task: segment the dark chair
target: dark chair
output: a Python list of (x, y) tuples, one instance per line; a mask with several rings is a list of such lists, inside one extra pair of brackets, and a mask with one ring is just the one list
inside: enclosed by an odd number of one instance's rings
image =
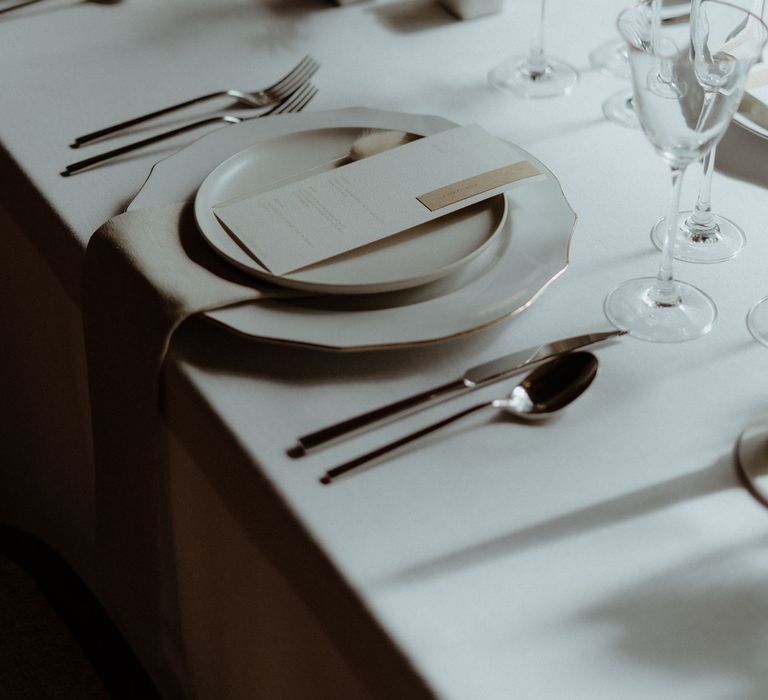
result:
[(53, 550), (38, 538), (8, 526), (0, 525), (0, 697), (4, 700), (69, 700), (87, 700), (102, 698), (154, 700), (160, 696), (126, 643), (85, 584)]

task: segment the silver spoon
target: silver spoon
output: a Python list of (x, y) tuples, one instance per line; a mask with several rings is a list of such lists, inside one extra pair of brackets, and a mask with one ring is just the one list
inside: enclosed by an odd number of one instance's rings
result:
[(512, 391), (508, 397), (474, 405), (444, 419), (328, 470), (319, 480), (324, 484), (329, 484), (339, 476), (469, 415), (486, 408), (501, 409), (520, 419), (528, 421), (544, 418), (562, 409), (581, 395), (592, 382), (597, 372), (598, 360), (591, 352), (575, 352), (559, 356), (540, 366), (525, 377)]

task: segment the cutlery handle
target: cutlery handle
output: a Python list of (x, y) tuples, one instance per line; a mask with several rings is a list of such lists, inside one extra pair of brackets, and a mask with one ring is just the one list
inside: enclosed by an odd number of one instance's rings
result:
[(288, 449), (288, 455), (294, 458), (302, 457), (314, 449), (341, 437), (408, 411), (422, 405), (444, 398), (451, 394), (458, 395), (502, 380), (537, 363), (569, 351), (626, 334), (626, 330), (611, 330), (579, 335), (536, 346), (467, 370), (462, 378), (411, 396), (299, 437), (295, 446)]
[(458, 392), (468, 388), (463, 380), (456, 380), (443, 385), (405, 398), (299, 437), (296, 446), (289, 449), (288, 454), (295, 458), (305, 455), (315, 448), (330, 442), (340, 437), (354, 432), (364, 427), (383, 421), (388, 418), (450, 393)]
[(226, 94), (225, 92), (218, 91), (172, 105), (101, 129), (76, 138), (71, 145), (72, 148), (76, 148), (135, 125), (143, 123), (164, 115)]
[(382, 456), (451, 424), (464, 417), (485, 408), (492, 406), (494, 402), (484, 402), (470, 407), (432, 424), (373, 450), (326, 471), (324, 475), (320, 478), (320, 482), (326, 485), (339, 476)]
[(16, 10), (36, 3), (42, 0), (23, 0), (23, 1), (7, 7), (0, 9), (0, 14), (2, 14)]
[(144, 147), (205, 125), (223, 121), (230, 123), (235, 123), (241, 120), (231, 117), (216, 116), (197, 121), (175, 129), (135, 142), (123, 146), (83, 160), (67, 165), (61, 174), (66, 176), (73, 174), (81, 170)]

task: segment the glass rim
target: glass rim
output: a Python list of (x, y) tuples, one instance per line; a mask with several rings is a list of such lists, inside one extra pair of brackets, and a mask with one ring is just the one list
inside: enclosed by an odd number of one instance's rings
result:
[[(760, 55), (765, 48), (768, 41), (768, 26), (762, 18), (751, 11), (724, 0), (693, 0), (691, 4), (691, 25), (693, 21), (695, 9), (694, 5), (700, 5), (705, 2), (731, 8), (740, 12), (752, 18), (762, 30), (761, 48), (757, 55)], [(629, 41), (621, 27), (622, 18), (633, 13), (639, 12), (642, 7), (650, 5), (655, 0), (646, 0), (636, 5), (626, 8), (620, 12), (616, 19), (616, 28), (621, 38), (628, 46), (632, 50), (639, 50), (639, 48)], [(652, 46), (648, 50), (644, 50), (643, 53), (663, 59), (669, 56), (664, 52), (660, 52)]]

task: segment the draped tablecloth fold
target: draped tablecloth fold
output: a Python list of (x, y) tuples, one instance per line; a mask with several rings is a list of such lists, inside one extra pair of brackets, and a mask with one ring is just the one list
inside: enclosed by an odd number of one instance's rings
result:
[(129, 640), (155, 668), (148, 669), (156, 677), (166, 675), (167, 655), (157, 647), (176, 625), (173, 590), (173, 571), (169, 571), (167, 511), (162, 502), (166, 492), (160, 390), (161, 368), (174, 330), (186, 319), (199, 312), (263, 298), (271, 298), (291, 292), (266, 284), (261, 284), (225, 262), (210, 249), (196, 230), (191, 205), (175, 204), (164, 207), (127, 212), (108, 221), (94, 233), (87, 248), (84, 269), (82, 302), (94, 444), (96, 521), (96, 567), (100, 597)]

